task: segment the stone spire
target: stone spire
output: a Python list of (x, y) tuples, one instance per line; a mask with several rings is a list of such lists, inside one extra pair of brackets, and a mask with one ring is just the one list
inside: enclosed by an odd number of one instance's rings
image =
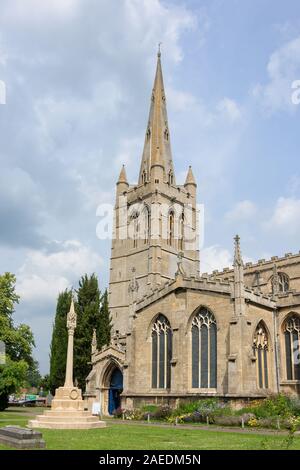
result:
[(156, 72), (152, 94), (150, 110), (147, 128), (141, 165), (139, 179), (139, 184), (145, 183), (146, 181), (150, 181), (151, 171), (155, 166), (163, 168), (163, 177), (165, 181), (172, 181), (172, 184), (175, 184), (175, 179), (170, 141), (167, 112), (166, 101), (161, 63), (161, 53), (159, 48), (157, 59), (157, 65)]
[(120, 172), (119, 178), (117, 182), (117, 184), (124, 183), (122, 184), (126, 184), (128, 185), (127, 177), (125, 167), (125, 166), (123, 163), (122, 168)]
[(243, 315), (245, 311), (245, 293), (244, 288), (245, 290), (244, 279), (244, 266), (240, 246), (240, 238), (237, 234), (234, 239), (235, 244), (234, 261), (234, 287), (235, 307), (235, 311), (237, 315)]
[(68, 342), (67, 353), (66, 374), (64, 387), (66, 388), (70, 387), (71, 389), (73, 386), (73, 352), (74, 332), (76, 327), (77, 321), (77, 316), (75, 310), (73, 296), (71, 302), (70, 310), (67, 315)]

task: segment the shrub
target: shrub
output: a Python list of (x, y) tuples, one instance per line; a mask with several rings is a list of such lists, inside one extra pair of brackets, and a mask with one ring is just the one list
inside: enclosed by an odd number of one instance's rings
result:
[(149, 414), (154, 413), (155, 413), (159, 407), (157, 406), (159, 405), (149, 404), (147, 405), (142, 406), (141, 410), (145, 413), (151, 413)]
[(172, 414), (172, 409), (170, 406), (166, 405), (163, 405), (159, 407), (151, 414), (151, 418), (161, 420), (169, 418)]
[(118, 407), (118, 408), (114, 410), (112, 414), (113, 414), (113, 417), (117, 418), (121, 418), (123, 414), (126, 411), (124, 410), (120, 407)]
[(264, 400), (257, 406), (252, 408), (253, 412), (257, 418), (264, 418), (280, 416), (281, 417), (288, 417), (292, 415), (291, 400), (286, 396), (282, 394), (272, 396)]
[(295, 397), (291, 398), (290, 399), (290, 407), (292, 412), (294, 416), (299, 416), (300, 418), (300, 399), (298, 398), (293, 398)]
[(247, 426), (254, 427), (258, 427), (259, 425), (259, 420), (258, 422), (257, 418), (254, 417), (250, 419), (247, 424), (249, 425)]
[(114, 409), (113, 415), (115, 418), (119, 418), (119, 419), (124, 417), (124, 419), (129, 420), (141, 420), (143, 415), (141, 410), (139, 409), (129, 409), (131, 410), (119, 408), (115, 410)]

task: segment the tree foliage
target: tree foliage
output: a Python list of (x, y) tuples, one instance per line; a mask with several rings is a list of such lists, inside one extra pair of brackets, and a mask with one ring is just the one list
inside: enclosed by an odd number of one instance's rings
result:
[(109, 345), (111, 336), (111, 327), (112, 329), (108, 300), (108, 293), (106, 288), (101, 298), (100, 316), (99, 323), (96, 328), (97, 334), (97, 344), (99, 350), (105, 345)]
[(34, 360), (33, 361), (31, 365), (29, 365), (28, 370), (26, 376), (26, 386), (31, 387), (39, 388), (40, 387), (41, 377), (39, 370), (39, 366), (38, 361)]
[(91, 369), (91, 344), (93, 332), (93, 329), (97, 329), (100, 322), (101, 314), (100, 316), (101, 296), (96, 275), (92, 274), (90, 277), (86, 274), (79, 280), (79, 287), (77, 291), (77, 301), (75, 305), (77, 316), (77, 326), (74, 339), (74, 377), (79, 386), (83, 391), (85, 388), (85, 381)]
[(66, 290), (58, 295), (56, 313), (53, 327), (52, 338), (50, 349), (50, 367), (49, 382), (51, 393), (54, 394), (56, 388), (63, 386), (65, 378), (66, 361), (67, 353), (67, 347), (68, 337), (66, 324), (67, 318), (67, 313), (69, 312), (72, 296), (72, 291)]
[(29, 326), (22, 324), (16, 327), (13, 325), (13, 316), (15, 304), (19, 302), (19, 297), (15, 291), (15, 287), (16, 279), (14, 275), (10, 273), (6, 273), (0, 276), (0, 340), (4, 342), (5, 346), (5, 363), (0, 365), (0, 410), (7, 406), (9, 395), (17, 391), (25, 382), (27, 377), (28, 369), (33, 366), (34, 362), (32, 355), (32, 350), (34, 346), (34, 340), (33, 335)]
[[(93, 331), (95, 328), (97, 332), (97, 344), (99, 349), (110, 342), (111, 327), (111, 323), (108, 304), (108, 297), (107, 290), (101, 295), (96, 274), (89, 276), (86, 273), (79, 281), (79, 286), (77, 290), (77, 300), (75, 303), (75, 309), (77, 316), (77, 325), (74, 337), (74, 382), (83, 390), (85, 389), (85, 381), (91, 369), (91, 346)], [(50, 388), (53, 395), (56, 388), (64, 384), (68, 337), (66, 325), (67, 314), (70, 308), (72, 291), (65, 291), (59, 295), (58, 299), (55, 319), (53, 328), (50, 357)]]

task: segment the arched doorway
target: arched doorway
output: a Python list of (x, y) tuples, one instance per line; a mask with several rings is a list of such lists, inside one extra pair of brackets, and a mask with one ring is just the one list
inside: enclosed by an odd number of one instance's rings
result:
[(110, 378), (109, 388), (109, 392), (108, 411), (110, 415), (112, 415), (114, 411), (120, 407), (121, 403), (120, 394), (122, 393), (123, 389), (123, 375), (120, 369), (116, 367), (112, 370), (112, 372)]

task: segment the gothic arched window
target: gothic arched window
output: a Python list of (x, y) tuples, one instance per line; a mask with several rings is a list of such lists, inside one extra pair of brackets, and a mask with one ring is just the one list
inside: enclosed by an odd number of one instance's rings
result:
[(284, 327), (285, 348), (286, 358), (286, 372), (287, 380), (300, 380), (300, 361), (299, 363), (300, 355), (300, 317), (296, 315), (293, 315), (286, 320)]
[(263, 323), (264, 322), (260, 322), (257, 327), (255, 333), (253, 341), (253, 348), (254, 356), (256, 357), (257, 377), (258, 388), (269, 388), (268, 375), (268, 335), (265, 327)]
[(272, 288), (272, 292), (275, 293), (284, 293), (289, 291), (289, 277), (286, 273), (280, 272), (276, 275), (273, 275), (271, 279)]
[(166, 317), (160, 314), (157, 318), (153, 325), (151, 337), (152, 337), (152, 388), (158, 388), (163, 389), (170, 388), (171, 384), (171, 370), (172, 348), (172, 332), (170, 324)]
[(192, 351), (192, 388), (217, 388), (217, 327), (214, 315), (207, 308), (201, 307), (194, 317), (192, 322), (191, 335), (192, 339), (191, 343)]
[(171, 247), (173, 245), (174, 237), (174, 213), (172, 209), (169, 213), (168, 220), (168, 243)]
[(169, 132), (167, 127), (164, 132), (164, 136), (167, 141), (169, 140)]

